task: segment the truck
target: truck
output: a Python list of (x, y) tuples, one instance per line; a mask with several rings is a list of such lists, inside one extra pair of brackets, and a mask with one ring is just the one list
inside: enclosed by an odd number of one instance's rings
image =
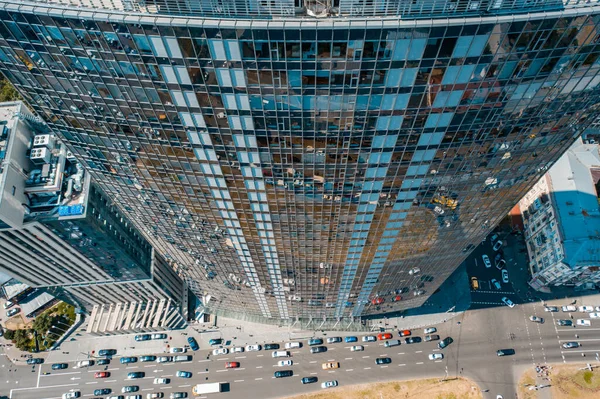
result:
[(192, 391), (195, 396), (201, 395), (202, 394), (214, 393), (218, 393), (223, 391), (223, 387), (226, 383), (206, 383), (204, 384), (197, 384), (197, 385), (193, 387)]

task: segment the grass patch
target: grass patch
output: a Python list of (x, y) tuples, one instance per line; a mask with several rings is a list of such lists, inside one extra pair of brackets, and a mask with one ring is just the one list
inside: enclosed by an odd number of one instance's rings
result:
[(588, 370), (580, 370), (585, 364), (577, 365), (555, 365), (551, 375), (552, 395), (552, 399), (583, 399), (600, 397), (600, 369)]
[(518, 384), (518, 399), (537, 399), (537, 392), (528, 390), (529, 386), (533, 386), (536, 385), (535, 374), (534, 370), (528, 370), (524, 372)]

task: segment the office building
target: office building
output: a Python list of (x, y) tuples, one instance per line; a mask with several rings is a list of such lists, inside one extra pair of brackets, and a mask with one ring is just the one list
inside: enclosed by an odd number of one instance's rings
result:
[(600, 213), (597, 188), (600, 177), (600, 156), (597, 144), (585, 144), (579, 138), (550, 170), (540, 180), (519, 203), (524, 223), (524, 234), (530, 261), (529, 266), (532, 277), (530, 284), (534, 289), (547, 290), (549, 286), (557, 286), (566, 285), (578, 287), (592, 287), (600, 281)]
[[(0, 104), (0, 151), (2, 158), (0, 173), (0, 269), (21, 282), (11, 287), (12, 297), (32, 295), (49, 303), (52, 295), (72, 303), (89, 316), (89, 332), (139, 331), (184, 326), (182, 306), (187, 302), (184, 283), (107, 197), (91, 180), (90, 176), (56, 136), (20, 102)], [(30, 313), (37, 311), (32, 304)]]
[(209, 312), (267, 322), (285, 319), (310, 325), (340, 327), (339, 320), (417, 307), (423, 304), (474, 248), (566, 149), (597, 114), (599, 71), (599, 9), (586, 3), (566, 1), (385, 1), (348, 0), (130, 1), (0, 1), (0, 68), (42, 119), (59, 135), (100, 187), (187, 283)]

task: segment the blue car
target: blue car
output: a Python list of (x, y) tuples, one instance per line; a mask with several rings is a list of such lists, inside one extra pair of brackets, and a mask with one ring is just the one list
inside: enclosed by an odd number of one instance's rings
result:
[(323, 340), (319, 338), (313, 338), (308, 341), (308, 345), (310, 346), (321, 345), (323, 344)]
[(120, 363), (123, 364), (135, 363), (138, 360), (137, 357), (124, 357), (120, 359)]
[(217, 345), (221, 345), (223, 342), (223, 340), (219, 338), (217, 339), (210, 339), (209, 341), (209, 345), (213, 346)]
[(358, 341), (357, 337), (353, 336), (347, 336), (349, 337), (345, 337), (345, 342), (348, 343), (356, 342)]
[(187, 340), (190, 347), (193, 351), (196, 351), (200, 348), (196, 340), (192, 337), (188, 337)]

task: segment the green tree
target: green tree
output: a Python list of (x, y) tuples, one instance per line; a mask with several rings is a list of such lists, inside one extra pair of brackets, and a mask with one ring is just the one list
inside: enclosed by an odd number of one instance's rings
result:
[(53, 321), (53, 317), (52, 317), (46, 312), (44, 312), (36, 317), (33, 323), (33, 329), (38, 332), (37, 333), (41, 335), (45, 335), (52, 325)]
[(19, 93), (15, 90), (14, 86), (2, 75), (0, 73), (0, 102), (21, 100)]
[(12, 341), (14, 339), (14, 335), (15, 331), (14, 330), (6, 329), (4, 331), (4, 337), (8, 340)]
[(24, 350), (28, 350), (29, 348), (30, 339), (29, 334), (27, 330), (16, 330), (14, 334), (14, 338), (15, 344), (19, 349)]

